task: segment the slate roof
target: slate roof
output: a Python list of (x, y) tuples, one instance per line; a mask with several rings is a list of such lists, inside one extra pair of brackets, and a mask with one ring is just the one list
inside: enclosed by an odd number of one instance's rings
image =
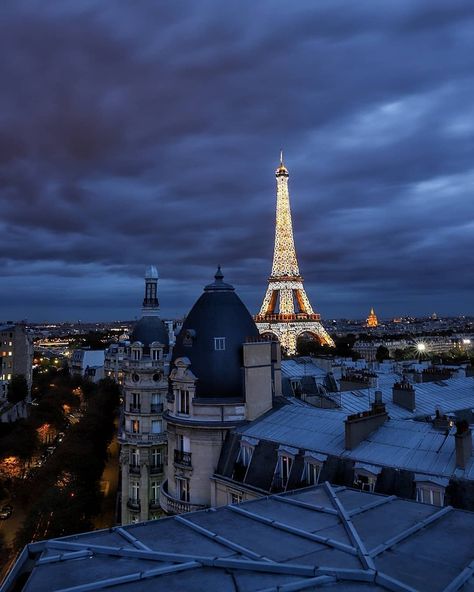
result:
[(169, 343), (169, 336), (165, 325), (161, 319), (157, 316), (150, 315), (142, 317), (134, 326), (133, 330), (130, 337), (130, 342), (132, 343), (138, 341), (148, 348), (153, 342), (158, 342), (168, 347)]
[[(204, 288), (204, 292), (194, 305), (184, 322), (173, 350), (173, 362), (180, 357), (187, 357), (191, 362), (191, 370), (198, 379), (196, 393), (197, 398), (243, 398), (242, 344), (249, 338), (258, 339), (259, 332), (248, 310), (235, 292), (234, 287), (223, 281), (223, 275), (219, 268), (215, 276), (215, 281)], [(225, 338), (225, 349), (216, 350), (214, 338)]]
[[(335, 393), (331, 393), (331, 398), (340, 397), (341, 409), (347, 414), (352, 414), (367, 410), (369, 406), (368, 401), (370, 396), (373, 403), (375, 390), (382, 391), (384, 403), (391, 418), (398, 419), (413, 418), (431, 416), (435, 414), (436, 408), (440, 408), (443, 413), (451, 413), (467, 409), (474, 409), (474, 377), (452, 378), (444, 381), (420, 383), (414, 384), (416, 400), (416, 408), (413, 412), (403, 408), (392, 402), (392, 388), (395, 382), (401, 381), (401, 374), (397, 373), (386, 368), (376, 371), (378, 384), (376, 388), (369, 389), (357, 389)], [(310, 358), (305, 358), (306, 363), (299, 363), (295, 360), (282, 360), (282, 374), (285, 378), (296, 379), (314, 376), (317, 382), (322, 384), (326, 371), (317, 366)], [(335, 368), (334, 373), (336, 378), (340, 378), (340, 370)]]
[(27, 546), (2, 587), (1, 592), (21, 591), (28, 592), (82, 592), (102, 589), (132, 592), (155, 590), (198, 592), (277, 592), (305, 590), (370, 591), (472, 591), (474, 587), (473, 569), (474, 514), (449, 507), (441, 508), (386, 496), (325, 484), (288, 494), (272, 496), (231, 506), (31, 544)]
[(358, 445), (354, 450), (345, 450), (344, 439), (346, 414), (340, 411), (315, 408), (298, 402), (297, 404), (289, 404), (268, 413), (258, 420), (235, 430), (240, 434), (261, 440), (269, 441), (297, 448), (340, 457), (384, 467), (390, 467), (445, 477), (461, 477), (474, 480), (474, 457), (471, 457), (466, 470), (456, 468), (454, 428), (447, 437), (443, 431), (434, 429), (429, 423), (403, 420), (391, 420), (387, 421)]

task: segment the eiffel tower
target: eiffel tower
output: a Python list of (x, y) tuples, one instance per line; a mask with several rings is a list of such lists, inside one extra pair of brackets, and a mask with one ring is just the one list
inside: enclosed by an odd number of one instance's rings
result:
[(255, 315), (255, 321), (261, 334), (270, 334), (276, 337), (289, 355), (294, 355), (296, 352), (297, 338), (307, 332), (317, 338), (321, 344), (334, 346), (334, 342), (320, 322), (320, 315), (314, 312), (304, 289), (303, 284), (303, 279), (300, 274), (294, 243), (288, 185), (289, 173), (283, 162), (283, 155), (281, 151), (280, 158), (280, 164), (276, 171), (277, 197), (275, 241), (273, 263), (267, 290), (259, 314)]

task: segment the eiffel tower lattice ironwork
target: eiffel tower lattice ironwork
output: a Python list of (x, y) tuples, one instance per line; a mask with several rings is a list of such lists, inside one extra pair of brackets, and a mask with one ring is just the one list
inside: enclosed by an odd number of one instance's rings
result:
[(279, 166), (276, 170), (277, 197), (275, 241), (273, 263), (267, 290), (259, 313), (255, 317), (256, 324), (261, 334), (269, 333), (277, 337), (281, 344), (290, 355), (296, 353), (297, 338), (304, 333), (312, 334), (323, 344), (334, 346), (334, 342), (321, 323), (320, 315), (314, 312), (304, 289), (303, 284), (303, 279), (300, 274), (294, 243), (288, 185), (289, 173), (283, 162), (283, 156), (281, 152)]

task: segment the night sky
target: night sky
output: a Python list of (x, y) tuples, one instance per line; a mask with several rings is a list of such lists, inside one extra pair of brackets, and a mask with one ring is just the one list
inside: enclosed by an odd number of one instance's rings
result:
[(282, 147), (289, 170), (295, 241), (301, 270), (313, 308), (326, 317), (366, 317), (372, 304), (379, 316), (474, 313), (474, 2), (470, 0), (316, 1), (197, 1), (1, 0), (0, 17), (0, 319), (57, 320), (133, 319), (140, 313), (144, 268), (151, 263), (159, 267), (161, 315), (168, 318), (186, 313), (221, 262), (226, 280), (234, 284), (251, 312), (258, 312), (271, 268), (275, 209), (275, 170)]

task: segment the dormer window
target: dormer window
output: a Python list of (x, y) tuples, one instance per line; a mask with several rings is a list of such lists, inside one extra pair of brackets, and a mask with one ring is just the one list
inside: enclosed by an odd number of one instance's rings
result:
[(240, 450), (237, 462), (241, 464), (242, 466), (247, 467), (249, 466), (253, 453), (254, 448), (253, 447), (248, 445), (242, 444)]
[(224, 351), (226, 348), (226, 338), (224, 337), (214, 337), (214, 347), (215, 351)]

